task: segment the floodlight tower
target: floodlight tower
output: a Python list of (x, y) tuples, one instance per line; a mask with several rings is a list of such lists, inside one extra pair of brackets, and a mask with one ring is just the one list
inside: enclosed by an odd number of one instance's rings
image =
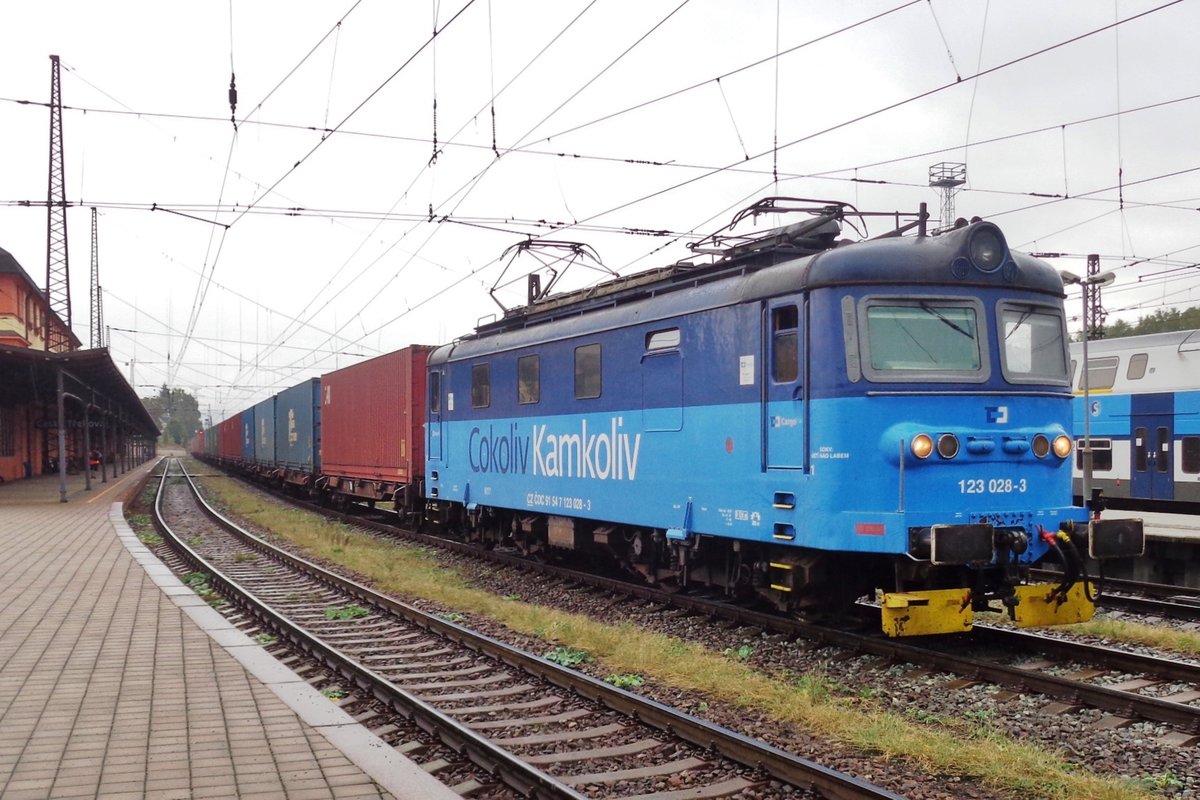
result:
[(942, 196), (941, 205), (941, 229), (947, 229), (952, 228), (955, 222), (955, 196), (966, 182), (966, 164), (957, 162), (941, 162), (929, 167), (929, 185), (939, 190)]
[[(48, 199), (47, 260), (45, 294), (47, 303), (53, 314), (47, 314), (44, 340), (47, 351), (64, 352), (70, 349), (71, 310), (66, 215), (65, 184), (63, 156), (62, 115), (59, 56), (51, 54), (52, 69), (51, 80)], [(60, 322), (57, 326), (53, 319), (56, 314)]]
[(104, 347), (104, 332), (102, 316), (102, 297), (99, 276), (97, 208), (91, 207), (91, 239), (92, 243), (91, 258), (91, 348), (96, 349)]

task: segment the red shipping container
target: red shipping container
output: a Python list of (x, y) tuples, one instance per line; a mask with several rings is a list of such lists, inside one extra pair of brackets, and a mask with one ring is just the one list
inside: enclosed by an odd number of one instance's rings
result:
[(241, 413), (225, 420), (218, 424), (218, 456), (223, 459), (241, 461), (243, 449), (242, 440)]
[(426, 360), (433, 346), (414, 345), (321, 376), (321, 472), (327, 476), (374, 480), (403, 484), (423, 474), (426, 377)]

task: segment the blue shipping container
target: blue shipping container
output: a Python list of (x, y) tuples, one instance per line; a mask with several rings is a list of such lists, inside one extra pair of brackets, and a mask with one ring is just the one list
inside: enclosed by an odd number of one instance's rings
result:
[(276, 397), (274, 396), (255, 405), (253, 409), (254, 420), (253, 443), (253, 457), (254, 463), (264, 466), (275, 466), (276, 460), (275, 410)]
[(240, 433), (241, 459), (243, 463), (250, 464), (254, 463), (255, 435), (254, 413), (255, 409), (252, 407), (240, 412)]
[(285, 390), (275, 397), (276, 403), (274, 411), (277, 464), (287, 469), (311, 473), (320, 469), (320, 382), (319, 378), (314, 378)]

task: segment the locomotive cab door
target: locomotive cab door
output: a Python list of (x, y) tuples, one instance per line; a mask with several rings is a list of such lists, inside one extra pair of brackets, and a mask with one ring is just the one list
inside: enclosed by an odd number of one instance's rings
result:
[(1173, 435), (1174, 395), (1170, 393), (1131, 394), (1132, 439), (1131, 444), (1131, 497), (1154, 500), (1174, 500), (1174, 452)]
[(802, 305), (792, 300), (768, 305), (765, 316), (764, 355), (764, 372), (762, 385), (765, 462), (768, 469), (803, 469), (805, 465), (805, 429), (806, 415), (804, 405), (805, 380), (807, 376)]

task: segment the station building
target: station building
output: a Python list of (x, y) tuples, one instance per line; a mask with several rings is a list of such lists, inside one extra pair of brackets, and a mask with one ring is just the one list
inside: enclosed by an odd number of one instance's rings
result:
[(154, 455), (158, 431), (156, 423), (111, 358), (107, 348), (82, 349), (80, 340), (49, 306), (43, 292), (11, 254), (0, 247), (0, 482), (59, 473), (64, 500), (68, 481), (90, 483), (89, 457), (94, 451), (102, 456), (95, 477), (100, 479), (124, 471)]

